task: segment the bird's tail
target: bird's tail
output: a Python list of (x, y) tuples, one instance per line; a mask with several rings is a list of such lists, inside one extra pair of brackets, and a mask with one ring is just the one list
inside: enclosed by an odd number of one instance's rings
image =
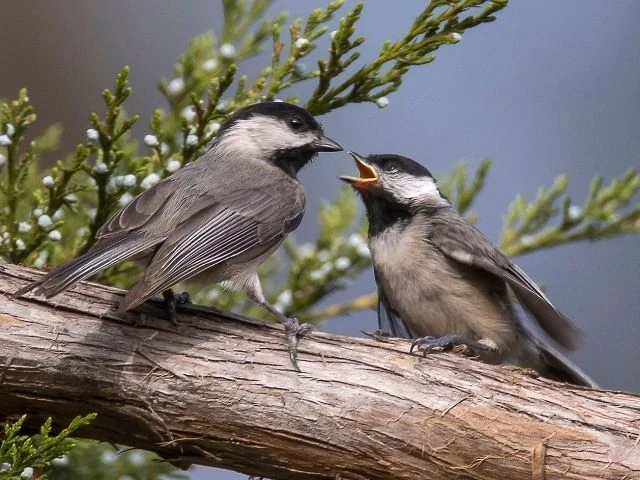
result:
[(555, 380), (571, 383), (577, 385), (587, 386), (593, 388), (599, 388), (598, 384), (566, 357), (548, 346), (544, 345), (539, 350), (542, 365), (540, 372), (542, 376)]
[(129, 259), (152, 247), (157, 243), (157, 239), (144, 238), (130, 234), (118, 238), (103, 240), (97, 243), (86, 253), (52, 270), (39, 280), (24, 287), (14, 293), (11, 298), (19, 297), (33, 290), (35, 294), (50, 298), (71, 287), (80, 281), (119, 262)]
[(531, 343), (525, 349), (526, 351), (520, 365), (527, 367), (531, 367), (538, 371), (541, 376), (557, 381), (595, 388), (599, 388), (598, 384), (567, 358), (557, 350), (537, 338), (532, 336), (528, 336)]
[(119, 304), (118, 309), (121, 312), (135, 308), (154, 295), (160, 290), (154, 289), (148, 284), (143, 279), (130, 289)]

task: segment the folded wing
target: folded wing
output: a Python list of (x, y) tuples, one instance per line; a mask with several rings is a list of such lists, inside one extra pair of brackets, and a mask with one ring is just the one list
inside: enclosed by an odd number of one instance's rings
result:
[(426, 239), (452, 259), (466, 265), (484, 270), (506, 281), (509, 286), (523, 306), (535, 319), (542, 329), (561, 345), (570, 349), (575, 349), (578, 345), (581, 338), (581, 332), (569, 319), (555, 308), (535, 283), (498, 248), (494, 245), (479, 231), (472, 225), (461, 218), (448, 219), (446, 225), (438, 220), (432, 220)]
[(304, 198), (301, 191), (290, 204), (282, 204), (282, 197), (276, 197), (268, 191), (241, 192), (234, 200), (232, 192), (219, 203), (204, 195), (189, 209), (192, 213), (179, 224), (159, 247), (147, 266), (143, 280), (128, 293), (120, 307), (123, 311), (132, 308), (151, 296), (167, 289), (173, 285), (216, 267), (237, 262), (247, 262), (264, 254), (276, 247), (288, 233), (297, 227), (304, 211)]

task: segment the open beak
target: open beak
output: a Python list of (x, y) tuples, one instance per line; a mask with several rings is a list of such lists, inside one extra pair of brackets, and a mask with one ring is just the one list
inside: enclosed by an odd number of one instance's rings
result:
[(311, 149), (316, 152), (329, 152), (342, 151), (343, 149), (339, 144), (325, 136), (320, 136), (313, 141), (310, 145)]
[(378, 180), (378, 176), (373, 166), (367, 163), (362, 156), (354, 152), (348, 152), (354, 160), (359, 171), (359, 177), (345, 176), (340, 176), (339, 178), (344, 181), (351, 184), (354, 188), (361, 189), (365, 189), (370, 185), (376, 183)]

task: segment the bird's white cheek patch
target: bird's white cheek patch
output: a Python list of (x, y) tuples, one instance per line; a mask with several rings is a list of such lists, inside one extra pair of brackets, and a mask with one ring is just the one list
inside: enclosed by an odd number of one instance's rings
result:
[(442, 197), (433, 179), (426, 177), (407, 177), (406, 176), (397, 179), (393, 184), (392, 192), (398, 198), (411, 201), (411, 200), (422, 199), (437, 205), (445, 205), (446, 201)]
[(236, 125), (230, 128), (220, 140), (220, 148), (233, 153), (237, 152), (244, 155), (251, 154), (256, 156), (267, 157), (279, 150), (304, 146), (314, 140), (315, 134), (310, 132), (304, 133), (293, 132), (284, 122), (274, 118), (258, 116), (254, 116), (249, 119), (238, 121)]

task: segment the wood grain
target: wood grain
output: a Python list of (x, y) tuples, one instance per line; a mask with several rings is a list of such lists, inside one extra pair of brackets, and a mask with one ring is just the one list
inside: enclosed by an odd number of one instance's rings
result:
[(123, 316), (113, 312), (122, 291), (85, 282), (49, 301), (37, 298), (9, 299), (9, 295), (41, 274), (15, 265), (0, 265), (0, 358), (0, 421), (28, 412), (32, 429), (49, 415), (61, 426), (80, 413), (98, 412), (98, 418), (80, 434), (87, 437), (151, 450), (179, 465), (205, 464), (278, 479), (594, 479), (640, 479), (640, 397), (632, 394), (573, 387), (530, 377), (510, 367), (491, 366), (452, 354), (432, 355), (425, 358), (409, 355), (407, 342), (401, 340), (379, 341), (318, 333), (305, 337), (300, 344), (300, 374), (291, 370), (282, 329), (230, 314), (192, 311), (181, 315), (178, 330), (157, 316), (159, 309), (151, 304)]

